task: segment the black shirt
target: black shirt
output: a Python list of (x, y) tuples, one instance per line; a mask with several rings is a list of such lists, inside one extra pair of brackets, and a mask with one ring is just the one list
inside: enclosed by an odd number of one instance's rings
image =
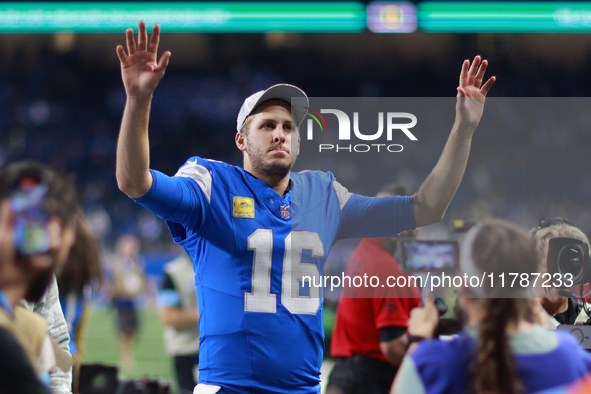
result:
[(574, 324), (577, 318), (583, 307), (583, 306), (577, 299), (573, 298), (568, 298), (568, 309), (561, 313), (554, 315), (554, 318), (561, 324)]
[(0, 362), (0, 394), (50, 394), (50, 390), (39, 380), (30, 362), (26, 352), (12, 333), (0, 326), (0, 347), (1, 351)]

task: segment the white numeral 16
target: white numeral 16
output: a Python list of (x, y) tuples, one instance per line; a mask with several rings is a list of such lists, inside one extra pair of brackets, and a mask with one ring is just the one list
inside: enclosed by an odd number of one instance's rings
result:
[[(324, 250), (322, 242), (318, 233), (305, 231), (293, 231), (285, 239), (285, 252), (283, 262), (281, 300), (283, 305), (293, 314), (316, 314), (320, 306), (319, 287), (310, 286), (310, 296), (299, 296), (300, 281), (303, 276), (320, 278), (319, 267), (314, 263), (306, 263), (301, 261), (303, 249), (312, 250), (312, 257), (324, 258)], [(276, 313), (276, 294), (270, 294), (273, 244), (273, 237), (272, 230), (266, 229), (258, 229), (248, 237), (248, 250), (254, 250), (251, 292), (245, 293), (244, 311), (250, 312)]]

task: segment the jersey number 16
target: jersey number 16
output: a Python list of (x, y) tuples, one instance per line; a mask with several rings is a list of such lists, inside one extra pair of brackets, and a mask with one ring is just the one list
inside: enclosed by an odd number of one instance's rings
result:
[[(306, 231), (292, 231), (285, 239), (285, 251), (283, 261), (281, 300), (282, 304), (293, 314), (316, 314), (320, 306), (320, 293), (319, 288), (314, 286), (310, 282), (310, 295), (299, 295), (300, 282), (304, 276), (311, 278), (320, 278), (320, 273), (317, 264), (301, 262), (303, 249), (311, 250), (313, 258), (324, 258), (324, 248), (318, 233)], [(244, 311), (251, 312), (276, 313), (276, 294), (271, 294), (271, 278), (273, 243), (273, 234), (271, 229), (257, 229), (248, 238), (248, 250), (254, 250), (251, 291), (245, 294)]]

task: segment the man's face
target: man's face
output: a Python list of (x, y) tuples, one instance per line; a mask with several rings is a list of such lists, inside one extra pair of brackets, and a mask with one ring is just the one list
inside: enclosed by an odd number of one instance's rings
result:
[(139, 240), (135, 236), (131, 235), (124, 235), (119, 238), (116, 245), (116, 250), (119, 255), (128, 258), (135, 259), (139, 256), (140, 246)]
[(239, 149), (245, 153), (244, 169), (248, 171), (260, 175), (284, 177), (288, 175), (299, 153), (300, 138), (296, 126), (292, 120), (289, 104), (281, 100), (269, 100), (258, 106), (248, 120), (249, 124), (248, 132), (236, 134), (236, 142)]

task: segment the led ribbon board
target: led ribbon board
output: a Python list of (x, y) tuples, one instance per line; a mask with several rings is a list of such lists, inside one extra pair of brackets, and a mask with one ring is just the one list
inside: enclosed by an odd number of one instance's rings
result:
[(63, 31), (79, 33), (120, 33), (131, 26), (137, 29), (138, 20), (146, 21), (148, 28), (157, 23), (166, 32), (255, 32), (281, 31), (286, 32), (359, 32), (366, 28), (366, 11), (363, 3), (351, 2), (282, 2), (274, 3), (252, 2), (234, 2), (230, 3), (214, 2), (162, 2), (128, 3), (120, 2), (92, 3), (0, 3), (0, 33), (51, 33)]
[(408, 1), (396, 2), (386, 2), (379, 1), (367, 4), (367, 22), (369, 30), (376, 33), (410, 33), (416, 31), (417, 27), (416, 8), (414, 4)]
[(474, 33), (479, 32), (512, 33), (572, 33), (591, 32), (591, 2), (495, 2), (487, 1), (485, 2), (425, 2), (418, 5), (417, 15), (419, 28), (428, 32), (459, 32)]

